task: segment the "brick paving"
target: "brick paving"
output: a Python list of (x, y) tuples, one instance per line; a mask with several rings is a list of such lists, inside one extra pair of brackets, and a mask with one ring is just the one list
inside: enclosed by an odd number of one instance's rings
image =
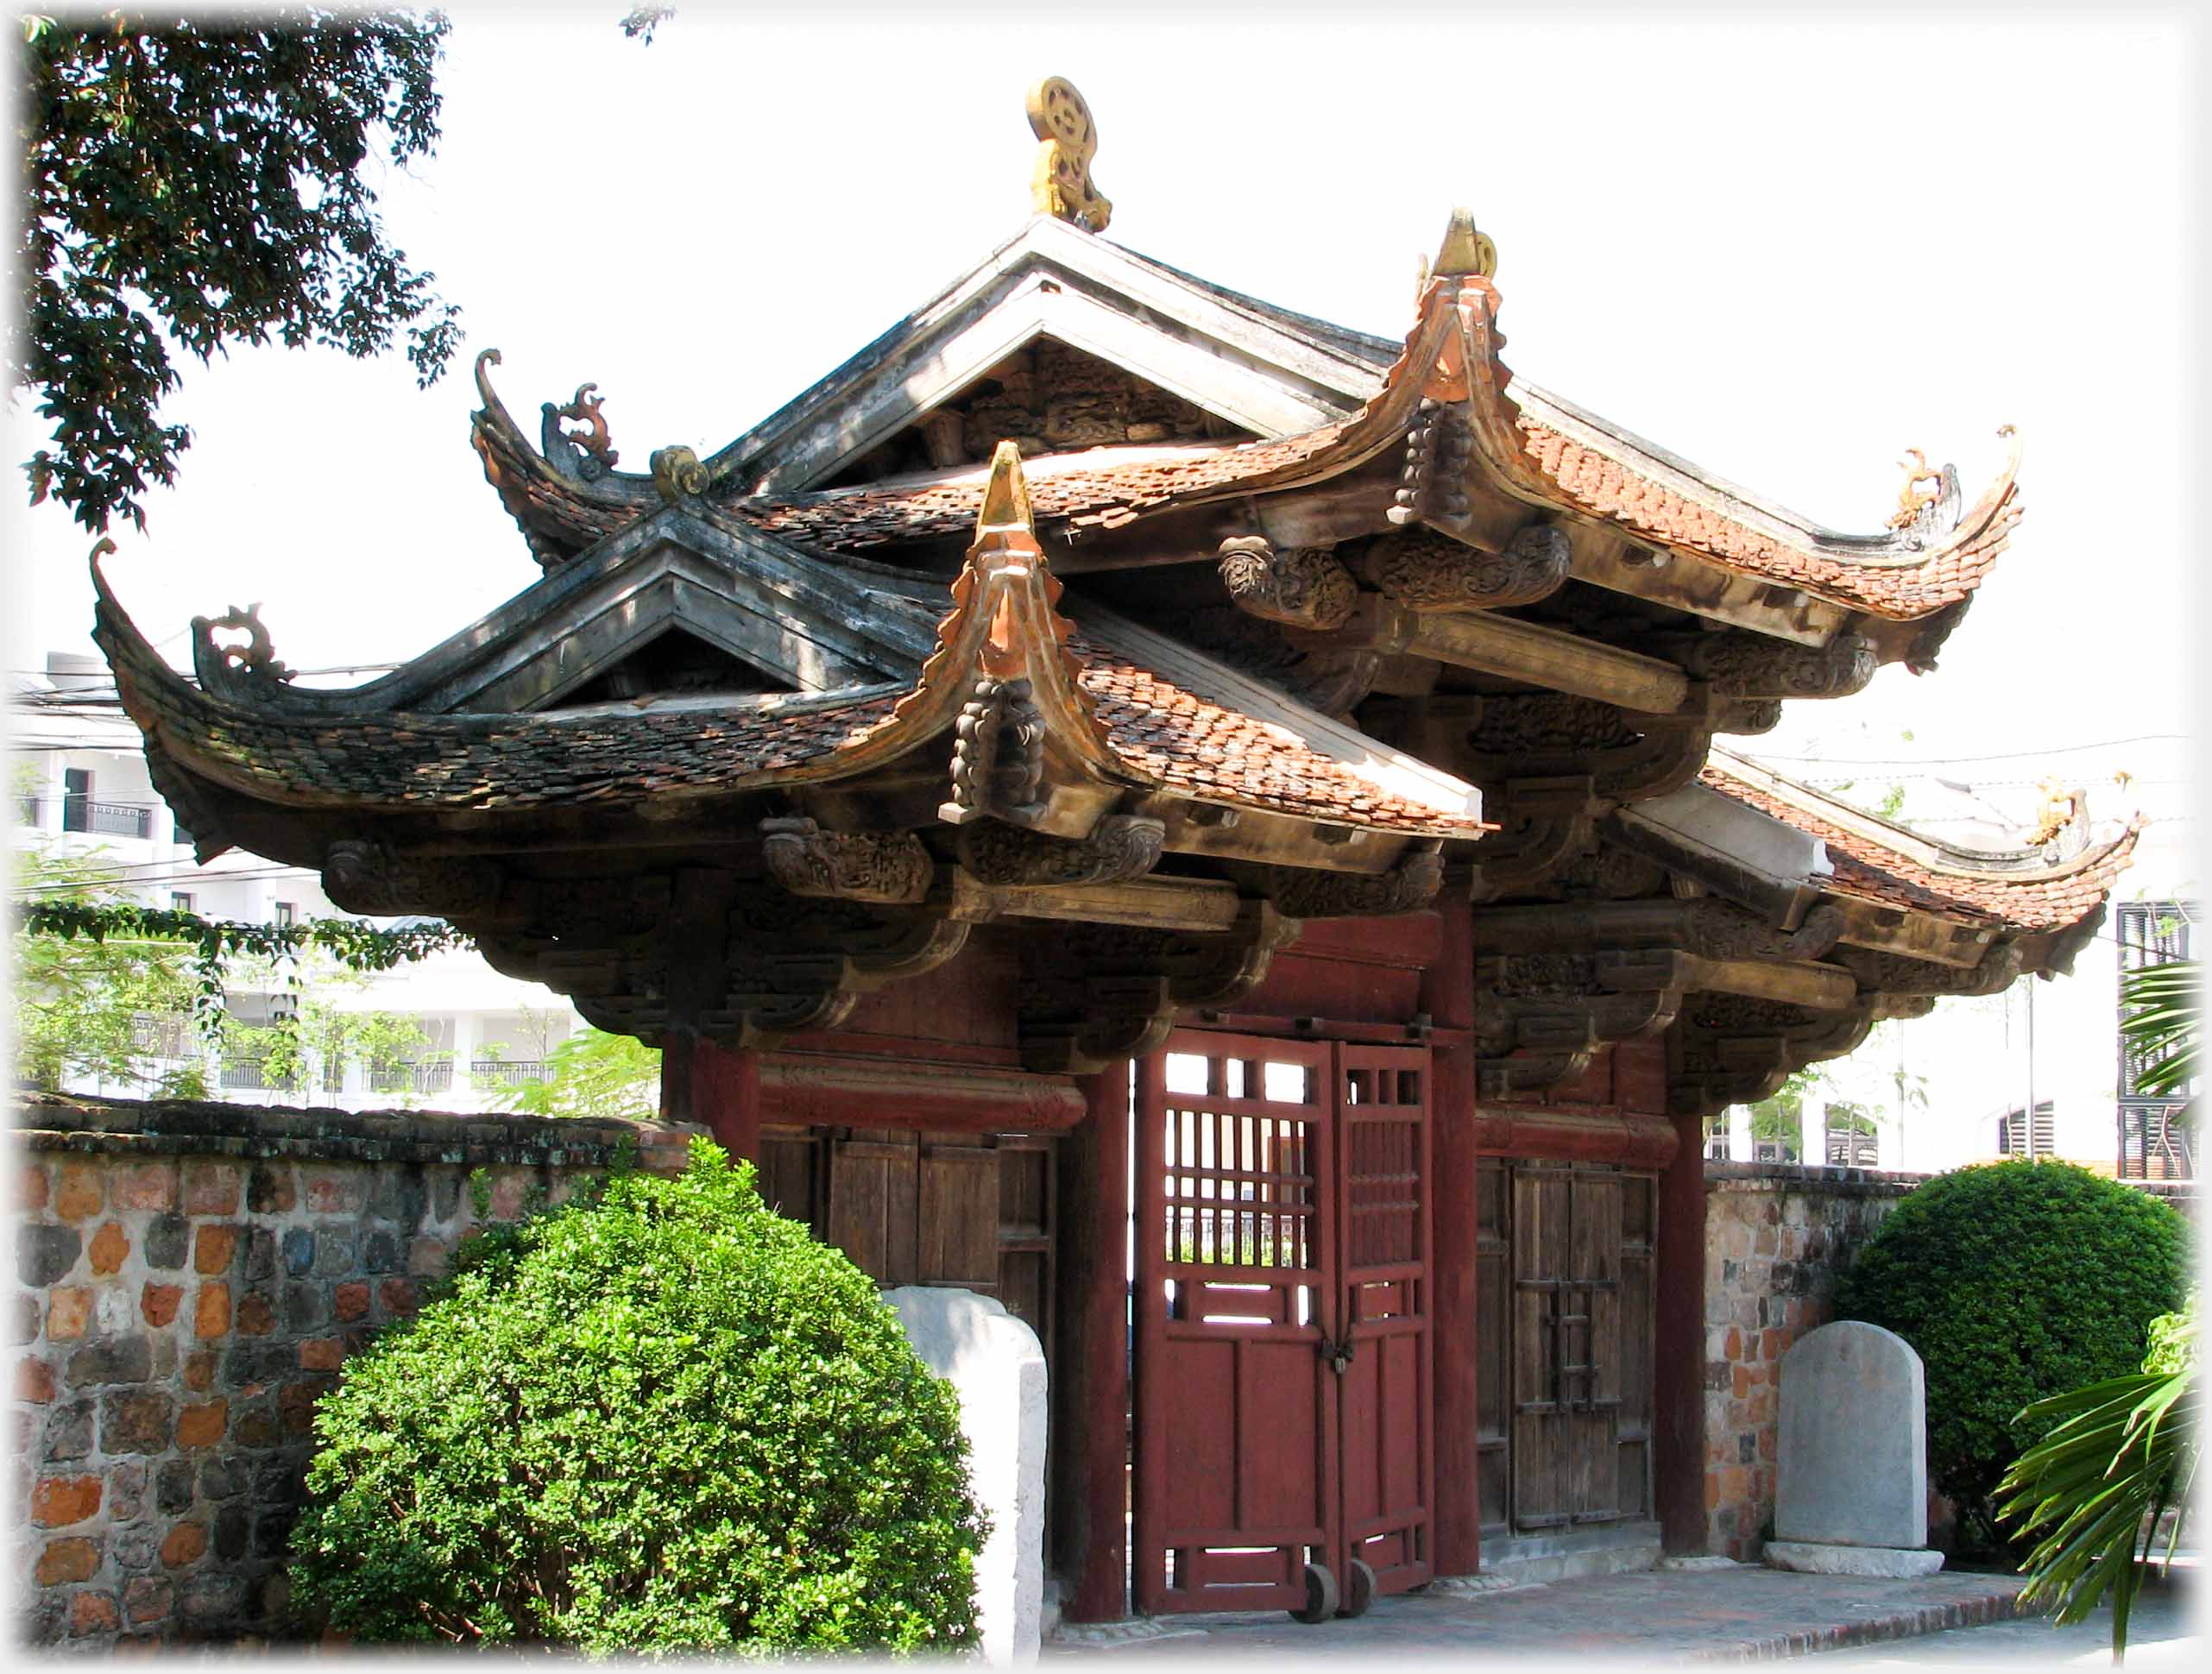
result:
[(1378, 1601), (1364, 1618), (1308, 1627), (1277, 1613), (1163, 1619), (1163, 1636), (1100, 1643), (1055, 1639), (1043, 1648), (1047, 1658), (1082, 1656), (1204, 1660), (1238, 1655), (1371, 1662), (1378, 1659), (1610, 1658), (1664, 1664), (1768, 1659), (2013, 1620), (2019, 1577), (1950, 1572), (1910, 1581), (1818, 1576), (1736, 1564), (1730, 1567), (1599, 1576), (1472, 1595), (1406, 1595)]

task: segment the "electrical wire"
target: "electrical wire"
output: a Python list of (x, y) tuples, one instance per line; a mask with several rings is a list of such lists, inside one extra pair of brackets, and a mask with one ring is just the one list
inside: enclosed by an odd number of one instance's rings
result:
[(1967, 765), (1989, 761), (2029, 758), (2149, 742), (2191, 740), (2192, 734), (2150, 734), (2078, 744), (1959, 758), (1846, 758), (1824, 755), (1774, 755), (1746, 750), (1736, 752), (1761, 763), (1807, 763), (1832, 765), (1887, 766), (1927, 766)]

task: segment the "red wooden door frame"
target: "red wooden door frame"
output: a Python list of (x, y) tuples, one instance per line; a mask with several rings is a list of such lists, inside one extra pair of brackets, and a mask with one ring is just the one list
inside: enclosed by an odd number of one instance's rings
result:
[[(1378, 1592), (1402, 1591), (1434, 1576), (1434, 1349), (1429, 1298), (1432, 1271), (1431, 1055), (1426, 1048), (1383, 1047), (1182, 1030), (1138, 1066), (1134, 1148), (1137, 1226), (1133, 1602), (1139, 1614), (1304, 1607), (1307, 1551), (1329, 1568), (1349, 1603), (1352, 1558), (1370, 1561)], [(1265, 1098), (1265, 1065), (1302, 1066), (1308, 1091), (1301, 1104)], [(1188, 1053), (1207, 1063), (1206, 1093), (1169, 1093), (1167, 1058)], [(1294, 1262), (1254, 1260), (1253, 1227), (1279, 1226), (1277, 1255), (1297, 1228)], [(1296, 1125), (1296, 1157), (1284, 1164), (1286, 1125)], [(1345, 1241), (1357, 1225), (1362, 1244), (1355, 1264)], [(1185, 1228), (1197, 1245), (1181, 1261)]]

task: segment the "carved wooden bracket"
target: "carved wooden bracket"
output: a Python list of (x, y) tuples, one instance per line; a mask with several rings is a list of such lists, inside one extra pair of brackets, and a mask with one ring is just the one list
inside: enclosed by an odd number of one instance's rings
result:
[(326, 849), (321, 873), (324, 890), (334, 903), (347, 912), (378, 916), (425, 913), (451, 919), (476, 918), (492, 913), (498, 905), (501, 880), (498, 867), (488, 860), (401, 856), (386, 843), (373, 840), (339, 840)]
[(1024, 1066), (1034, 1072), (1093, 1074), (1117, 1061), (1157, 1049), (1172, 1029), (1178, 1010), (1223, 1006), (1249, 992), (1264, 979), (1274, 954), (1296, 939), (1301, 925), (1265, 901), (1246, 900), (1231, 929), (1216, 935), (1189, 934), (1087, 924), (1056, 925), (1049, 935), (1031, 935), (1022, 942), (1023, 989), (1019, 1022)]
[(1408, 846), (1391, 870), (1375, 873), (1334, 872), (1299, 867), (1255, 865), (1240, 868), (1282, 914), (1297, 920), (1351, 916), (1389, 916), (1420, 910), (1433, 900), (1442, 883), (1443, 864), (1439, 840), (1426, 840)]
[(1303, 628), (1327, 630), (1340, 626), (1352, 612), (1358, 593), (1357, 581), (1329, 549), (1321, 547), (1276, 547), (1263, 537), (1245, 536), (1224, 539), (1219, 547), (1219, 575), (1237, 607), (1264, 620)]
[(1790, 1074), (1812, 1064), (1846, 1054), (1862, 1043), (1879, 1015), (1870, 998), (1841, 1011), (1820, 1011), (1743, 996), (1701, 994), (1679, 1021), (1679, 1069), (1669, 1080), (1670, 1113), (1705, 1117), (1734, 1104), (1752, 1103), (1772, 1095)]
[(791, 894), (885, 904), (914, 904), (927, 897), (936, 865), (918, 838), (911, 832), (848, 834), (822, 832), (815, 821), (806, 818), (774, 818), (761, 821), (763, 861), (772, 877)]
[(1165, 822), (1141, 815), (1102, 816), (1088, 835), (1077, 840), (1051, 837), (988, 820), (963, 826), (955, 842), (962, 865), (979, 883), (993, 887), (1071, 886), (1125, 882), (1150, 872), (1161, 857), (1165, 838)]
[(1811, 646), (1743, 630), (1657, 636), (1644, 649), (1677, 662), (1690, 674), (1706, 682), (1719, 695), (1736, 699), (1831, 698), (1851, 695), (1864, 689), (1875, 673), (1879, 662), (1872, 641), (1857, 634), (1839, 633), (1824, 646)]
[(1617, 953), (1596, 954), (1486, 955), (1477, 959), (1478, 1093), (1491, 1098), (1542, 1091), (1572, 1079), (1585, 1071), (1598, 1051), (1619, 1041), (1661, 1033), (1673, 1022), (1694, 973), (1695, 963), (1677, 955)]
[(1479, 904), (1535, 889), (1590, 848), (1599, 806), (1589, 776), (1512, 779), (1490, 794), (1489, 810), (1502, 828), (1477, 845), (1474, 860), (1474, 898)]
[(1669, 714), (1632, 713), (1613, 703), (1560, 692), (1486, 695), (1465, 746), (1441, 764), (1484, 784), (1487, 791), (1516, 776), (1587, 774), (1595, 796), (1610, 802), (1642, 801), (1665, 794), (1694, 780), (1709, 757), (1713, 736), (1730, 711), (1730, 702), (1704, 685), (1692, 685), (1679, 707)]
[[(776, 881), (752, 880), (715, 868), (684, 867), (658, 875), (525, 881), (507, 890), (495, 916), (471, 925), (487, 960), (502, 972), (567, 993), (593, 1025), (657, 1043), (670, 1029), (684, 1029), (732, 1048), (768, 1048), (795, 1030), (835, 1027), (863, 992), (933, 969), (961, 950), (970, 927), (933, 910), (793, 893)], [(776, 834), (804, 846), (804, 833)], [(800, 881), (811, 881), (811, 868), (800, 865)]]
[(1433, 530), (1414, 529), (1378, 537), (1367, 545), (1361, 560), (1364, 574), (1385, 596), (1403, 607), (1416, 611), (1497, 608), (1533, 603), (1551, 595), (1567, 580), (1572, 555), (1566, 532), (1548, 525), (1532, 525), (1516, 532), (1501, 552), (1489, 552)]

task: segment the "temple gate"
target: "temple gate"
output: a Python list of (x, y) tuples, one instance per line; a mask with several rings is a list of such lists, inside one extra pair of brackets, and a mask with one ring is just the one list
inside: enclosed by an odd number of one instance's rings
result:
[(502, 972), (566, 993), (589, 1023), (662, 1048), (666, 1114), (705, 1124), (776, 1201), (882, 1281), (989, 1292), (1034, 1324), (1052, 1360), (1051, 1562), (1075, 1621), (1157, 1612), (1266, 1602), (1316, 1618), (1547, 1543), (1704, 1539), (1701, 1122), (1860, 1043), (1877, 1023), (2069, 968), (2135, 837), (2087, 809), (2016, 853), (1970, 852), (1905, 829), (1720, 746), (1776, 726), (1784, 702), (1849, 698), (1887, 664), (1932, 670), (2019, 519), (2017, 444), (1971, 502), (1953, 469), (1914, 469), (1881, 532), (1843, 536), (1780, 509), (1520, 379), (1503, 361), (1496, 244), (1455, 211), (1400, 335), (1371, 336), (1210, 285), (1106, 240), (1088, 109), (1056, 79), (1036, 89), (1037, 215), (1014, 237), (829, 376), (712, 454), (670, 444), (624, 472), (592, 383), (526, 433), (478, 365), (471, 442), (539, 577), (478, 622), (358, 688), (299, 684), (255, 607), (193, 620), (191, 677), (160, 656), (94, 565), (99, 643), (160, 788), (205, 862), (232, 846), (314, 869), (346, 911), (448, 918)]

